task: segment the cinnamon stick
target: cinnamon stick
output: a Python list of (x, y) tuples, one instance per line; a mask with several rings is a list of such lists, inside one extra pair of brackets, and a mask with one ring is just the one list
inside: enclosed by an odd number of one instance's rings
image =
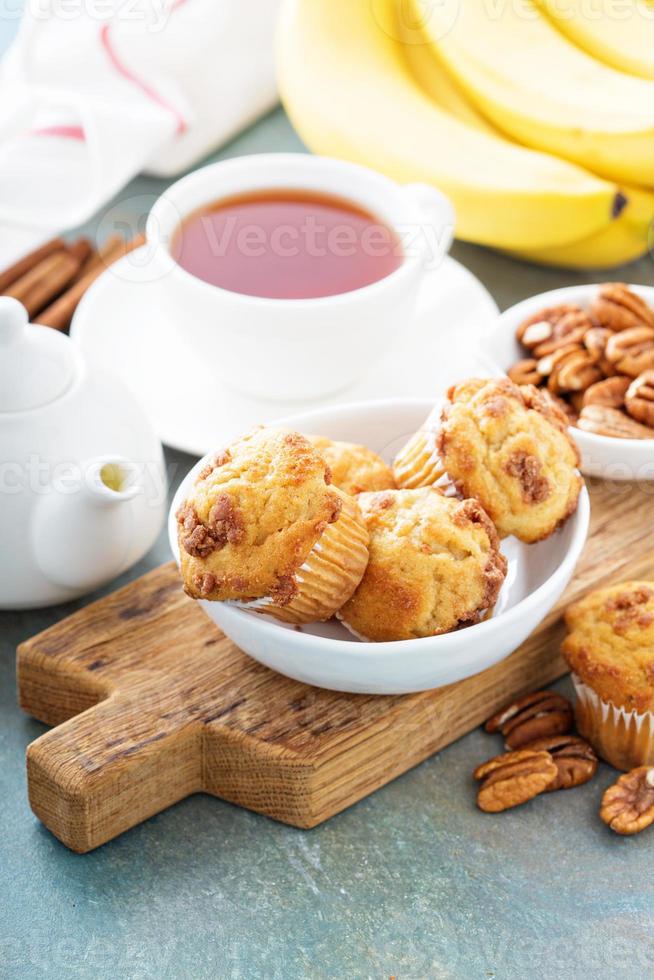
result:
[(85, 237), (80, 237), (67, 247), (70, 254), (79, 260), (81, 269), (82, 267), (90, 257), (93, 251), (93, 247), (89, 238)]
[(102, 263), (107, 264), (107, 261), (111, 261), (110, 255), (119, 250), (124, 242), (123, 236), (119, 234), (115, 234), (108, 237), (103, 245), (100, 249), (92, 249), (89, 255), (78, 272), (73, 282), (75, 282), (82, 278), (89, 272)]
[(69, 285), (81, 263), (79, 258), (69, 250), (65, 249), (49, 255), (6, 290), (6, 295), (19, 300), (25, 307), (31, 319), (42, 310)]
[(43, 260), (55, 252), (65, 249), (65, 243), (62, 238), (56, 237), (45, 243), (29, 253), (9, 267), (0, 273), (0, 294), (4, 293), (14, 282), (22, 277)]
[(138, 235), (130, 243), (122, 241), (117, 248), (110, 249), (107, 255), (99, 264), (91, 269), (81, 278), (76, 281), (66, 292), (40, 313), (34, 322), (52, 327), (58, 330), (63, 330), (67, 329), (77, 306), (82, 297), (91, 284), (102, 274), (106, 268), (119, 258), (144, 244), (145, 240), (144, 235)]

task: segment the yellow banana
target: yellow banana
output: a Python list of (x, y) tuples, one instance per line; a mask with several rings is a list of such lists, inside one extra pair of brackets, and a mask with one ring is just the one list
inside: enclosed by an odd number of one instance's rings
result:
[(513, 256), (540, 264), (575, 269), (608, 269), (634, 261), (654, 248), (654, 192), (627, 186), (628, 203), (618, 219), (605, 229), (579, 241), (549, 248), (513, 250), (508, 250)]
[[(630, 186), (624, 189), (628, 202), (617, 219), (593, 234), (567, 244), (537, 248), (508, 250), (513, 256), (546, 265), (579, 269), (588, 268), (607, 269), (633, 261), (646, 253), (654, 244), (652, 233), (654, 218), (654, 192)], [(463, 122), (489, 134), (502, 137), (474, 106), (427, 44), (423, 43), (415, 26), (410, 26), (398, 18), (398, 26), (408, 64), (421, 86), (440, 107)]]
[(590, 5), (587, 0), (536, 0), (556, 27), (578, 46), (599, 60), (624, 72), (654, 80), (654, 5), (648, 0), (632, 0), (626, 5), (623, 0), (596, 0)]
[(533, 0), (489, 4), (487, 0), (440, 0), (424, 8), (420, 0), (411, 0), (415, 17), (421, 19), (435, 52), (444, 62), (476, 105), (501, 130), (526, 145), (559, 155), (616, 181), (654, 187), (654, 82), (617, 71), (595, 60), (566, 39), (539, 10)]
[(616, 186), (560, 159), (519, 147), (468, 125), (436, 106), (414, 80), (397, 37), (395, 0), (284, 0), (278, 40), (279, 84), (283, 103), (299, 134), (311, 150), (369, 165), (400, 181), (425, 181), (435, 184), (451, 198), (457, 211), (457, 235), (461, 238), (506, 249), (546, 248), (591, 235), (609, 226), (616, 203)]

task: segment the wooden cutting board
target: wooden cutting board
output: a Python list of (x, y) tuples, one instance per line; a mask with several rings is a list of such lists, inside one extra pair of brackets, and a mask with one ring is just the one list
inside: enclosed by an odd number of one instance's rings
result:
[(589, 588), (624, 579), (654, 576), (654, 485), (640, 489), (620, 484), (591, 485), (592, 531), (574, 580), (560, 605), (525, 644), (504, 662), (472, 678), (434, 691), (404, 696), (373, 696), (342, 694), (313, 688), (276, 674), (241, 653), (182, 591), (174, 564), (165, 565), (20, 645), (18, 652), (19, 700), (25, 711), (54, 728), (30, 745), (27, 756), (29, 798), (33, 811), (57, 837), (73, 850), (85, 853), (192, 793), (206, 792), (298, 827), (311, 828), (390, 781), (476, 726), (512, 697), (548, 684), (567, 670), (558, 653), (562, 632), (560, 609)]

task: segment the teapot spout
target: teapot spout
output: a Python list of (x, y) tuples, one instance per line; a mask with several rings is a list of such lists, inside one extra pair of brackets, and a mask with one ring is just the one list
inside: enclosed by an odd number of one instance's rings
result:
[(139, 491), (138, 480), (138, 467), (131, 461), (123, 457), (102, 456), (90, 461), (86, 468), (87, 478), (84, 484), (84, 489), (87, 493), (89, 502), (99, 508), (114, 508), (136, 496)]
[(42, 498), (36, 508), (32, 530), (32, 544), (38, 567), (51, 582), (76, 592), (92, 590), (119, 574), (130, 564), (130, 550), (137, 530), (136, 512), (132, 502), (141, 489), (138, 484), (139, 467), (127, 458), (104, 456), (91, 460), (83, 467), (78, 485), (65, 489), (52, 487)]

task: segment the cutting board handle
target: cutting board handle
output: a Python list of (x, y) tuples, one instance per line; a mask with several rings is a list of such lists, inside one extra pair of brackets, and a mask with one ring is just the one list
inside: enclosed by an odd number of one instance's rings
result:
[(104, 701), (43, 735), (29, 746), (27, 754), (29, 801), (34, 812), (55, 835), (74, 851), (85, 852), (201, 789), (202, 741), (201, 725), (195, 721), (184, 724), (184, 714), (171, 709), (169, 698), (161, 698), (160, 688), (137, 684), (128, 692), (114, 693)]

